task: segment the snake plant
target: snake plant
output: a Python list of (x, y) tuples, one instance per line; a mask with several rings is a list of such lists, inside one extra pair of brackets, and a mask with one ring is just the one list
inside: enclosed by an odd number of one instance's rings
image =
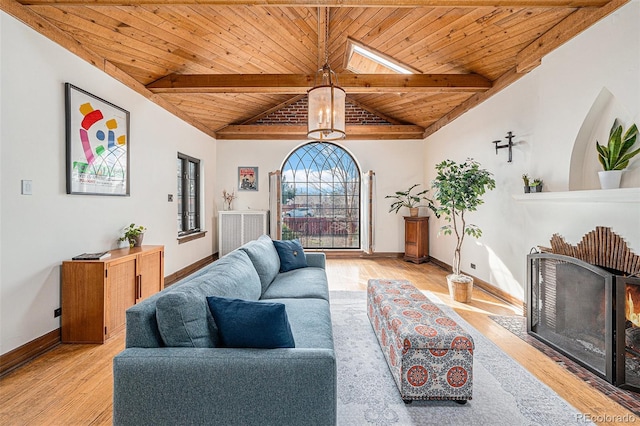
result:
[(596, 140), (596, 146), (598, 154), (598, 158), (605, 171), (618, 170), (624, 170), (628, 165), (630, 160), (640, 152), (640, 148), (634, 151), (628, 152), (636, 141), (638, 134), (638, 130), (635, 123), (623, 134), (623, 126), (619, 124), (616, 118), (611, 129), (607, 146), (600, 145)]

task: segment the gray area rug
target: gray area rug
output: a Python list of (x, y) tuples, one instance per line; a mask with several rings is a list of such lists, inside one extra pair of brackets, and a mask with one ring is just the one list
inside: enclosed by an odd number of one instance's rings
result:
[(522, 425), (561, 426), (573, 424), (594, 424), (583, 419), (575, 409), (466, 322), (432, 293), (425, 292), (426, 296), (473, 336), (475, 342), (473, 388), (473, 399), (463, 406), (451, 401), (416, 401), (406, 406), (400, 397), (366, 313), (366, 291), (332, 291), (331, 296), (331, 307), (338, 371), (338, 426), (375, 425), (502, 425), (509, 426)]

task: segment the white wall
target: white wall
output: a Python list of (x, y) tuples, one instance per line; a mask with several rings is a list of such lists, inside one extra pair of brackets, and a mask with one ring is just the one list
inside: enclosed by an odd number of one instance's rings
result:
[[(170, 274), (213, 253), (216, 234), (212, 190), (216, 173), (216, 141), (202, 133), (11, 17), (3, 13), (0, 17), (1, 43), (1, 128), (0, 267), (0, 353), (4, 353), (60, 327), (60, 319), (52, 317), (54, 309), (60, 307), (60, 266), (62, 261), (82, 252), (115, 248), (122, 228), (132, 222), (146, 225), (145, 244), (165, 244), (165, 275)], [(64, 82), (69, 82), (130, 112), (131, 197), (66, 195), (65, 183), (65, 133)], [(176, 194), (176, 156), (178, 151), (201, 159), (204, 170), (204, 210), (205, 226), (209, 231), (205, 238), (177, 245), (177, 202), (167, 202), (167, 194)], [(20, 195), (21, 179), (33, 180), (33, 196)]]
[[(398, 214), (388, 213), (390, 202), (383, 197), (405, 189), (415, 183), (425, 184), (423, 173), (423, 141), (414, 140), (402, 141), (338, 141), (338, 145), (344, 148), (353, 155), (363, 172), (370, 170), (375, 171), (377, 184), (375, 216), (376, 220), (375, 233), (375, 247), (377, 252), (404, 252), (404, 224), (402, 215), (408, 215), (408, 210), (404, 209)], [(252, 209), (268, 210), (268, 172), (280, 169), (283, 163), (290, 153), (307, 141), (241, 141), (219, 140), (217, 144), (218, 148), (218, 172), (215, 192), (216, 196), (215, 203), (222, 210), (222, 189), (229, 191), (237, 187), (237, 167), (242, 166), (259, 166), (259, 192), (235, 191), (238, 196), (232, 207), (237, 210)]]
[[(637, 24), (640, 13), (640, 1), (634, 0), (544, 58), (541, 65), (528, 75), (426, 139), (425, 180), (429, 183), (435, 176), (434, 165), (444, 159), (464, 160), (467, 156), (474, 158), (495, 175), (497, 188), (485, 197), (485, 204), (468, 218), (484, 231), (482, 239), (465, 241), (462, 257), (462, 269), (522, 299), (526, 282), (526, 254), (536, 245), (548, 246), (553, 233), (559, 233), (575, 245), (582, 236), (598, 225), (612, 227), (614, 231), (623, 236), (634, 251), (640, 254), (640, 206), (636, 203), (607, 204), (596, 202), (517, 202), (511, 195), (523, 193), (521, 175), (525, 173), (544, 179), (545, 191), (566, 191), (569, 187), (569, 175), (572, 151), (577, 134), (596, 99), (604, 87), (610, 91), (631, 117), (640, 117), (640, 30)], [(436, 236), (440, 223), (434, 220), (431, 224), (430, 255), (451, 264), (454, 237)], [(491, 141), (504, 138), (508, 130), (516, 134), (512, 163), (507, 163), (507, 151), (501, 149), (497, 156)], [(470, 270), (470, 262), (478, 265), (476, 270)], [(607, 139), (606, 133), (599, 138), (601, 143)], [(640, 160), (636, 159), (633, 167), (640, 167)], [(597, 170), (594, 161), (591, 172), (595, 174)], [(623, 182), (624, 186), (637, 186), (630, 182)], [(597, 155), (592, 141), (592, 154)]]

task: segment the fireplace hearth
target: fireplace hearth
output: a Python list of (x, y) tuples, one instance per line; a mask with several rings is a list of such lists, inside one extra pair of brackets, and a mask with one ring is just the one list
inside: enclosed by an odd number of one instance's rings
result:
[[(599, 266), (569, 255), (545, 252), (527, 255), (528, 270), (527, 289), (527, 332), (572, 359), (599, 376), (618, 387), (640, 393), (640, 278), (629, 273), (603, 266), (610, 263), (635, 266), (639, 257), (631, 252), (625, 245), (622, 250), (605, 243), (603, 250), (613, 251), (609, 262), (602, 253), (593, 254), (599, 249), (590, 244), (588, 250), (578, 244), (577, 249), (563, 243), (562, 249), (576, 255), (581, 249), (583, 258), (598, 259)], [(555, 235), (551, 245), (559, 243)], [(591, 233), (602, 233), (602, 227)], [(611, 233), (618, 241), (624, 241), (618, 236)], [(588, 241), (589, 233), (582, 242)], [(599, 241), (608, 241), (600, 237)]]

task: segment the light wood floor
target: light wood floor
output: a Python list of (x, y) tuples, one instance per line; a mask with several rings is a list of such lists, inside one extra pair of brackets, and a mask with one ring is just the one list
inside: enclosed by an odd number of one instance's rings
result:
[[(124, 348), (124, 332), (102, 345), (61, 344), (44, 355), (6, 376), (0, 380), (0, 425), (107, 425), (112, 423), (112, 358)], [(559, 366), (540, 352), (492, 321), (488, 316), (520, 314), (519, 310), (475, 288), (472, 303), (464, 304), (451, 301), (448, 296), (445, 278), (447, 272), (430, 263), (417, 265), (396, 259), (329, 259), (326, 264), (330, 290), (365, 290), (368, 278), (402, 278), (410, 280), (421, 289), (431, 291), (451, 306), (466, 320), (532, 373), (580, 411), (589, 415), (600, 424), (625, 424), (640, 420), (632, 413), (595, 390)]]

